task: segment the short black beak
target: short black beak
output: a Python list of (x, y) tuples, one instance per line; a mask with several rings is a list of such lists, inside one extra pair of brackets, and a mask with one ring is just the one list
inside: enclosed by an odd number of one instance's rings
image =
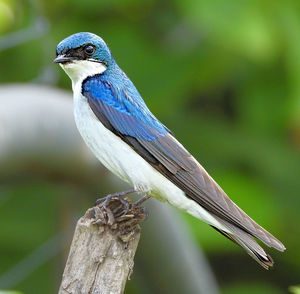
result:
[(63, 54), (62, 55), (58, 55), (53, 61), (55, 63), (66, 63), (71, 61), (75, 59), (74, 58), (70, 56), (67, 56)]

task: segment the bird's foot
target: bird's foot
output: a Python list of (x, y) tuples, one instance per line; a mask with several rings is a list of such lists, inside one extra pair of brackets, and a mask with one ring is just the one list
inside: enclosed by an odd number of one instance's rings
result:
[[(126, 195), (136, 192), (136, 190), (135, 189), (131, 189), (129, 190), (128, 190), (111, 194), (108, 195), (102, 198), (97, 199), (96, 202), (96, 206), (101, 206), (105, 210), (108, 217), (109, 223), (114, 223), (116, 217), (126, 216), (128, 212), (130, 207), (128, 201), (122, 198)], [(113, 203), (111, 202), (116, 202), (117, 205), (109, 205)], [(119, 215), (121, 210), (121, 215)], [(121, 204), (122, 208), (119, 204)]]
[(144, 220), (149, 216), (145, 208), (140, 205), (149, 198), (149, 196), (145, 196), (135, 203), (131, 203), (129, 198), (121, 198), (130, 193), (136, 192), (133, 190), (112, 194), (100, 199), (96, 201), (96, 206), (90, 210), (90, 218), (93, 218), (93, 224), (98, 225), (99, 229), (103, 230), (105, 225), (108, 225), (110, 229), (114, 230), (118, 230), (121, 232), (122, 238), (120, 237), (123, 241), (133, 232), (136, 227), (138, 223)]
[(144, 219), (147, 219), (149, 216), (149, 214), (145, 207), (140, 206), (147, 200), (151, 198), (151, 196), (149, 195), (144, 195), (144, 196), (132, 204), (131, 203), (130, 208), (134, 210), (138, 210), (142, 212), (144, 215)]
[(117, 193), (110, 194), (102, 198), (97, 199), (95, 205), (98, 205), (104, 202), (104, 208), (106, 207), (113, 198), (119, 198), (122, 203), (122, 200), (127, 203), (126, 206), (128, 204), (122, 197), (129, 194), (136, 192), (136, 190), (134, 188), (132, 189), (120, 192), (115, 192)]

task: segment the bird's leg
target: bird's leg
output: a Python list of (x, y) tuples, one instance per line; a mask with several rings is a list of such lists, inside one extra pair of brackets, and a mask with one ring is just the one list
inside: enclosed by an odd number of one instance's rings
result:
[(132, 204), (132, 206), (136, 206), (135, 207), (139, 206), (147, 200), (151, 198), (151, 196), (147, 194), (148, 195), (145, 195), (141, 198)]
[(123, 196), (136, 192), (136, 191), (133, 187), (132, 189), (124, 191), (111, 194), (108, 195), (102, 198), (97, 199), (96, 201), (96, 205), (98, 205), (104, 202), (103, 204), (103, 208), (107, 211), (108, 209), (108, 205), (113, 198), (119, 198), (119, 201), (123, 204), (124, 208), (124, 215), (126, 215), (129, 209), (129, 205), (127, 201), (122, 198)]

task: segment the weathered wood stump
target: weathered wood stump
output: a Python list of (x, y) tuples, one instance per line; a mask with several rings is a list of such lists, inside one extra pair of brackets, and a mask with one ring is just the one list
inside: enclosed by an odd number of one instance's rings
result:
[(125, 285), (133, 270), (134, 261), (134, 257), (138, 244), (140, 236), (140, 228), (138, 224), (145, 219), (146, 215), (143, 207), (132, 205), (125, 199), (128, 204), (128, 210), (125, 206), (116, 196), (104, 207), (103, 202), (97, 206), (88, 209), (84, 216), (80, 218), (77, 224), (63, 276), (61, 285), (58, 294), (119, 294), (124, 292)]

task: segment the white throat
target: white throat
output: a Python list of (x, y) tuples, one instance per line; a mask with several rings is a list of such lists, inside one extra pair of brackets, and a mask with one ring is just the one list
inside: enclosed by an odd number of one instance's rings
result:
[(60, 64), (60, 65), (70, 78), (72, 80), (73, 88), (77, 83), (81, 83), (86, 78), (94, 75), (103, 73), (107, 68), (105, 65), (99, 62), (94, 61), (90, 60), (75, 60), (72, 62), (64, 64)]

